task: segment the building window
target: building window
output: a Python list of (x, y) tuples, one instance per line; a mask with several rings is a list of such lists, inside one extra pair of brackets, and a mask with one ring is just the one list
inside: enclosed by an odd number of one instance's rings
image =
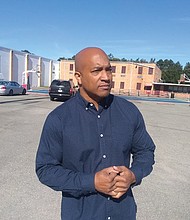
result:
[(153, 68), (149, 67), (148, 74), (152, 75), (153, 73)]
[(152, 86), (144, 86), (144, 90), (151, 90), (152, 88)]
[(112, 80), (111, 88), (114, 88), (115, 86), (115, 82), (113, 81)]
[(141, 83), (137, 83), (136, 90), (141, 90)]
[(70, 64), (70, 71), (73, 71), (73, 64)]
[(112, 66), (112, 73), (116, 73), (116, 66)]
[(138, 67), (138, 74), (142, 74), (143, 70), (143, 67)]
[(124, 82), (120, 82), (120, 89), (124, 89)]
[(121, 73), (124, 74), (126, 73), (126, 66), (122, 66)]

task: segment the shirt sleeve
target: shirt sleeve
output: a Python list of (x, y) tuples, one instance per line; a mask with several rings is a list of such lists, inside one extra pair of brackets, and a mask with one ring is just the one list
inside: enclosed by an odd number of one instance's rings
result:
[(36, 173), (40, 181), (41, 182), (46, 185), (57, 191), (62, 191), (62, 192), (71, 196), (78, 197), (82, 195), (87, 195), (96, 192), (94, 185), (94, 175), (96, 175), (92, 173), (86, 174), (87, 173), (78, 172), (67, 169), (65, 169), (62, 163), (62, 150), (63, 146), (62, 137), (62, 130), (61, 123), (59, 117), (53, 115), (49, 115), (46, 120), (43, 128), (38, 149), (36, 156)]
[(137, 122), (135, 128), (133, 139), (132, 152), (132, 158), (131, 171), (135, 174), (136, 180), (135, 184), (131, 186), (139, 185), (144, 177), (150, 174), (153, 168), (153, 164), (155, 163), (154, 158), (155, 145), (152, 139), (148, 133), (145, 126), (144, 120), (141, 113), (138, 110), (137, 118)]

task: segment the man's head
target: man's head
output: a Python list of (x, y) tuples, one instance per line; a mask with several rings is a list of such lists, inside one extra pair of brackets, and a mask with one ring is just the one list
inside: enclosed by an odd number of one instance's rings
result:
[(94, 47), (89, 47), (82, 50), (78, 53), (76, 54), (75, 59), (75, 76), (77, 80), (80, 89), (80, 93), (86, 100), (90, 102), (94, 102), (98, 103), (99, 102), (104, 98), (109, 95), (111, 88), (112, 79), (112, 75), (111, 66), (108, 58), (106, 54), (102, 49)]

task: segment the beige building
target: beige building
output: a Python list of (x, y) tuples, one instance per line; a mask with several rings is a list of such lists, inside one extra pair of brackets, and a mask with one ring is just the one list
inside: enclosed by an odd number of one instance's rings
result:
[[(157, 67), (155, 63), (143, 63), (127, 62), (115, 61), (111, 61), (112, 69), (113, 73), (113, 77), (112, 92), (115, 93), (120, 94), (137, 95), (152, 94), (153, 87), (153, 83), (156, 82), (160, 82), (161, 76), (161, 70)], [(74, 60), (61, 60), (60, 63), (60, 78), (63, 79), (68, 80), (72, 80), (76, 86), (76, 83), (77, 85), (74, 75), (75, 68), (74, 64)]]

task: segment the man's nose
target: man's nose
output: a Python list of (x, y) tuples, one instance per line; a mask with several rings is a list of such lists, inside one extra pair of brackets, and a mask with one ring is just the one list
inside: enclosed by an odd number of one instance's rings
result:
[(104, 68), (101, 72), (101, 79), (108, 80), (111, 78), (111, 72), (110, 71), (106, 71)]

